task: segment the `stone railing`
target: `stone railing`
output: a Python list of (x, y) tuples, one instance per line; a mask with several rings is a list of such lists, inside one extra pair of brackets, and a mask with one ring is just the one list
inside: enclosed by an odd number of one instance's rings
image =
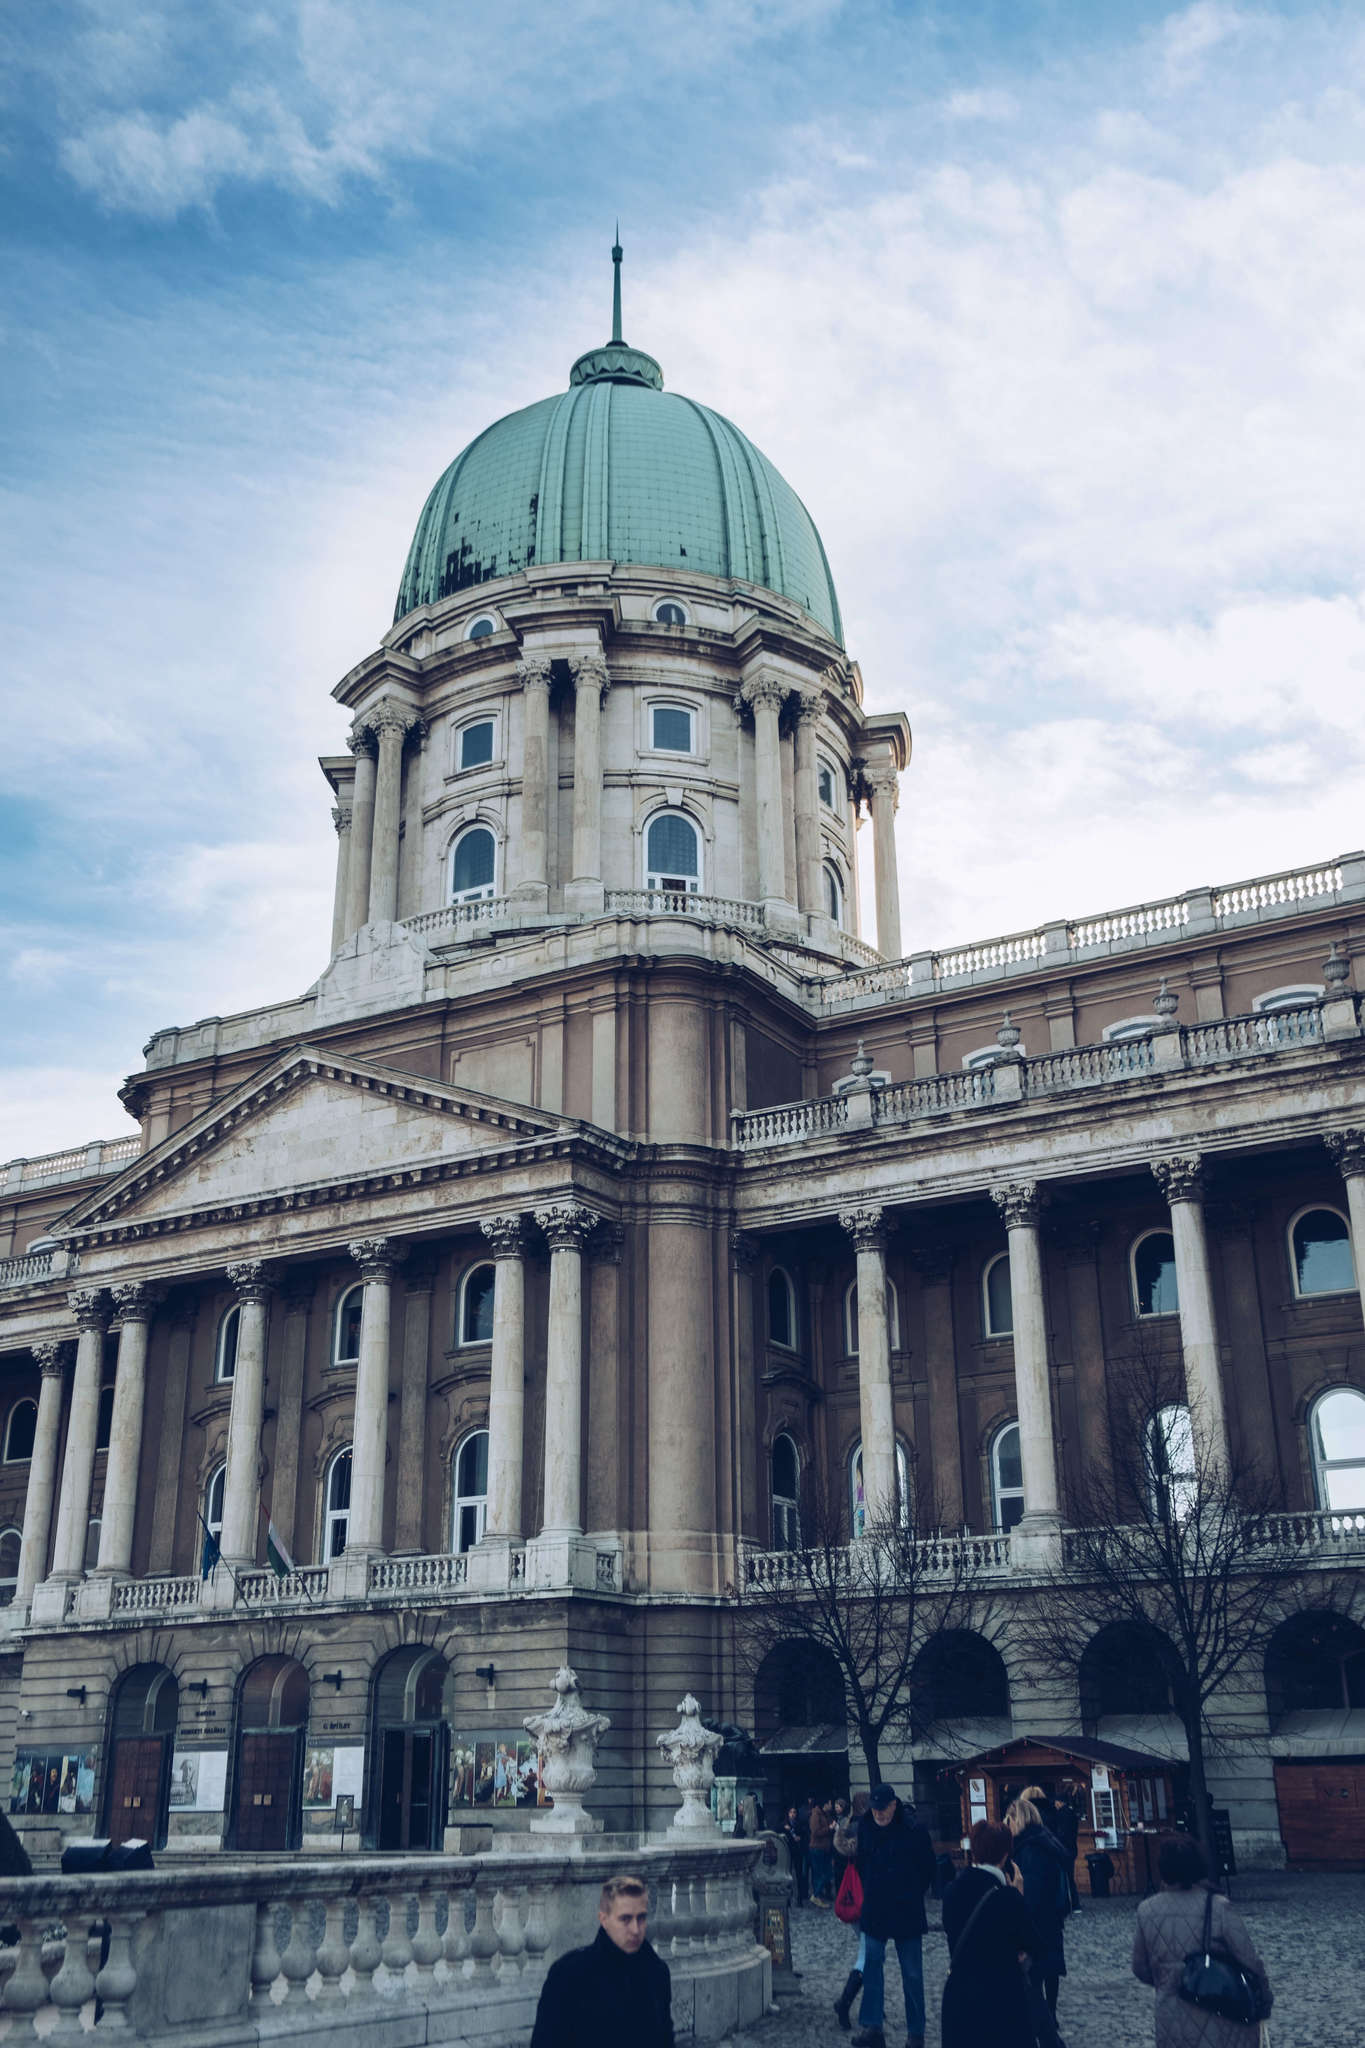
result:
[[(1291, 1556), (1306, 1566), (1329, 1565), (1340, 1559), (1365, 1557), (1365, 1512), (1317, 1509), (1264, 1515), (1245, 1548), (1249, 1559), (1258, 1551)], [(1104, 1529), (1061, 1531), (1061, 1554), (1064, 1567), (1081, 1571), (1111, 1540), (1111, 1531)], [(1131, 1538), (1113, 1538), (1122, 1545), (1121, 1555), (1131, 1560), (1137, 1547)]]
[(1027, 1061), (1027, 1092), (1032, 1095), (1106, 1083), (1151, 1071), (1154, 1065), (1154, 1051), (1150, 1036), (1100, 1045), (1066, 1049)]
[(17, 1158), (0, 1166), (0, 1190), (9, 1193), (59, 1181), (109, 1175), (119, 1171), (139, 1155), (142, 1145), (141, 1136), (134, 1135), (116, 1140), (100, 1140), (35, 1158)]
[(1320, 1006), (1315, 1005), (1193, 1025), (1183, 1031), (1186, 1056), (1191, 1064), (1205, 1064), (1322, 1042), (1323, 1035)]
[(994, 1100), (994, 1067), (979, 1067), (958, 1072), (923, 1077), (906, 1083), (888, 1085), (873, 1096), (873, 1121), (879, 1124), (894, 1124), (917, 1117), (948, 1113), (959, 1109), (989, 1104)]
[(202, 1581), (198, 1575), (186, 1575), (135, 1579), (117, 1583), (113, 1589), (112, 1610), (115, 1615), (136, 1616), (147, 1614), (159, 1615), (197, 1609), (200, 1603)]
[[(939, 1535), (918, 1540), (913, 1546), (913, 1563), (904, 1576), (922, 1584), (1004, 1577), (1011, 1571), (1011, 1542), (1008, 1534)], [(856, 1583), (856, 1567), (864, 1551), (856, 1543), (840, 1549), (813, 1551), (790, 1549), (771, 1551), (746, 1550), (744, 1557), (744, 1584), (750, 1594), (796, 1592), (823, 1581)]]
[(843, 1127), (847, 1120), (847, 1100), (842, 1096), (821, 1098), (749, 1112), (731, 1112), (732, 1145), (740, 1149), (756, 1149), (817, 1136)]
[(328, 1567), (324, 1566), (299, 1567), (283, 1574), (267, 1569), (239, 1572), (236, 1577), (237, 1598), (247, 1606), (275, 1607), (300, 1603), (315, 1604), (326, 1597), (329, 1579)]
[[(521, 1836), (516, 1851), (461, 1857), (335, 1859), (71, 1878), (0, 1879), (0, 1925), (17, 1930), (17, 1944), (0, 1948), (5, 2039), (79, 2038), (95, 2022), (106, 2033), (184, 2048), (287, 2041), (528, 2041), (547, 1966), (556, 1955), (593, 1938), (600, 1885), (622, 1865), (621, 1846), (572, 1854), (543, 1837)], [(717, 1839), (702, 1846), (633, 1846), (625, 1860), (650, 1884), (650, 1939), (671, 1966), (676, 2030), (700, 2040), (717, 2039), (758, 2019), (771, 2003), (771, 1959), (756, 1943), (753, 1873), (762, 1845)]]
[(439, 934), (458, 934), (470, 928), (515, 917), (524, 909), (510, 896), (484, 898), (445, 906), (437, 910), (403, 919), (403, 929), (428, 939)]
[(608, 890), (606, 894), (606, 910), (609, 915), (635, 918), (679, 915), (747, 930), (762, 930), (766, 926), (763, 904), (737, 899), (726, 899), (692, 893), (656, 890)]
[(0, 1289), (8, 1289), (38, 1283), (52, 1277), (54, 1262), (54, 1252), (49, 1249), (42, 1252), (0, 1260)]
[(468, 1578), (468, 1554), (424, 1555), (373, 1560), (369, 1568), (369, 1586), (371, 1593), (415, 1593), (444, 1592), (466, 1585)]

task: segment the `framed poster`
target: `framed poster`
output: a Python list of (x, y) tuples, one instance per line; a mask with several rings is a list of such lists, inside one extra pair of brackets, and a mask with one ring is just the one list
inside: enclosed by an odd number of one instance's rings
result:
[(523, 1732), (511, 1731), (473, 1735), (452, 1734), (451, 1745), (452, 1805), (496, 1810), (550, 1805), (540, 1783), (537, 1744)]
[(11, 1779), (9, 1812), (21, 1815), (89, 1814), (93, 1811), (94, 1765), (88, 1752), (16, 1750)]

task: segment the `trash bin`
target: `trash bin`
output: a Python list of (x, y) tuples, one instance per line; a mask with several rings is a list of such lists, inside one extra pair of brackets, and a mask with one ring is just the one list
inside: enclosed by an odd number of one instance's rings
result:
[(108, 1838), (87, 1837), (73, 1842), (63, 1851), (60, 1870), (64, 1876), (134, 1870), (150, 1870), (154, 1868), (150, 1842), (141, 1838), (115, 1843)]
[(1110, 1891), (1110, 1886), (1115, 1873), (1115, 1864), (1106, 1851), (1091, 1851), (1086, 1857), (1091, 1895), (1097, 1898), (1108, 1898)]

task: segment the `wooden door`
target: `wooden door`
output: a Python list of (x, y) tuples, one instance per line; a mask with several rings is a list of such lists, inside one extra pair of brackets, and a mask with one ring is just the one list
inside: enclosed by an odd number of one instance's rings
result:
[(108, 1817), (108, 1837), (115, 1842), (142, 1838), (155, 1844), (161, 1839), (160, 1812), (165, 1745), (162, 1736), (138, 1738), (122, 1738), (114, 1742)]
[(1345, 1870), (1365, 1870), (1365, 1763), (1326, 1760), (1275, 1764), (1275, 1778), (1281, 1833), (1290, 1867)]
[(446, 1796), (445, 1731), (443, 1725), (413, 1729), (389, 1728), (382, 1731), (378, 1843), (380, 1850), (431, 1849), (437, 1824), (444, 1825)]
[(235, 1847), (245, 1851), (285, 1850), (291, 1846), (299, 1745), (296, 1731), (243, 1733), (239, 1741), (236, 1804)]

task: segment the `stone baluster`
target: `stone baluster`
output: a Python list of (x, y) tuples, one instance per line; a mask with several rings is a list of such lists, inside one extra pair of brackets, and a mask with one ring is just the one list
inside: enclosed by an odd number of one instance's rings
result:
[(499, 1980), (506, 1983), (518, 1974), (526, 1946), (526, 1935), (517, 1894), (509, 1887), (499, 1887), (495, 1901), (495, 1922), (498, 1934), (500, 1951)]
[(1343, 1178), (1347, 1198), (1352, 1256), (1357, 1287), (1365, 1314), (1365, 1127), (1356, 1126), (1327, 1133), (1324, 1141), (1333, 1161)]
[(480, 1226), (493, 1254), (495, 1265), (494, 1313), (490, 1372), (489, 1423), (488, 1504), (485, 1540), (509, 1544), (522, 1541), (522, 1498), (524, 1451), (525, 1236), (521, 1216), (510, 1214), (485, 1218)]
[(139, 1282), (117, 1284), (112, 1291), (120, 1326), (113, 1408), (106, 1471), (97, 1568), (103, 1574), (126, 1575), (131, 1571), (139, 1460), (142, 1447), (150, 1324), (160, 1297), (159, 1291)]
[(222, 1559), (230, 1569), (249, 1569), (256, 1560), (258, 1540), (261, 1433), (263, 1427), (267, 1318), (271, 1287), (263, 1260), (248, 1260), (229, 1265), (226, 1272), (239, 1304), (238, 1337), (229, 1420), (223, 1515), (220, 1543)]
[(528, 1888), (525, 1927), (526, 1959), (525, 1966), (528, 1975), (540, 1973), (551, 1938), (549, 1919), (549, 1885), (532, 1883)]
[(875, 891), (878, 949), (885, 958), (894, 960), (902, 957), (901, 918), (895, 832), (895, 818), (899, 795), (899, 777), (894, 768), (875, 770), (865, 778), (869, 792), (873, 826)]
[(388, 1927), (382, 1946), (382, 1959), (389, 1978), (385, 1990), (396, 1991), (405, 1983), (408, 1965), (413, 1959), (413, 1948), (408, 1929), (410, 1894), (406, 1888), (400, 1886), (388, 1890), (386, 1894), (389, 1912)]
[(574, 761), (572, 824), (572, 878), (566, 887), (565, 903), (568, 910), (599, 915), (604, 907), (601, 843), (601, 813), (603, 780), (601, 738), (602, 705), (610, 685), (606, 662), (600, 654), (572, 656), (569, 663), (575, 690)]
[(1025, 1511), (1020, 1525), (1026, 1536), (1052, 1534), (1060, 1525), (1060, 1499), (1051, 1403), (1048, 1322), (1041, 1249), (1041, 1203), (1035, 1182), (1007, 1184), (990, 1190), (1007, 1228), (1013, 1319), (1013, 1348)]
[(35, 1587), (45, 1575), (56, 1485), (57, 1461), (66, 1367), (70, 1352), (69, 1344), (57, 1341), (35, 1345), (32, 1352), (41, 1374), (34, 1443), (25, 1502), (19, 1571), (13, 1604), (20, 1610), (27, 1607)]
[(436, 1928), (438, 1895), (431, 1883), (425, 1883), (417, 1896), (418, 1910), (417, 1927), (411, 1939), (412, 1958), (419, 1996), (428, 1996), (434, 1982), (436, 1965), (443, 1953), (443, 1941)]
[(515, 895), (534, 907), (545, 908), (548, 891), (549, 748), (549, 696), (551, 681), (551, 662), (548, 656), (527, 655), (519, 662), (517, 671), (522, 690), (522, 782), (520, 828), (520, 875)]
[(96, 1973), (90, 1968), (88, 1923), (84, 1916), (73, 1913), (69, 1919), (62, 1963), (49, 1985), (49, 2000), (58, 2011), (58, 2019), (47, 2038), (52, 2041), (83, 2039), (82, 2010), (95, 1993)]
[(499, 1953), (500, 1943), (494, 1920), (494, 1890), (486, 1884), (480, 1884), (476, 1892), (476, 1906), (474, 1926), (467, 1939), (471, 1961), (471, 1980), (475, 1986), (490, 1988), (495, 1982), (494, 1960)]
[(404, 1263), (401, 1372), (394, 1535), (394, 1550), (400, 1554), (421, 1554), (425, 1526), (424, 1467), (428, 1420), (428, 1392), (430, 1361), (430, 1325), (432, 1294), (436, 1276), (436, 1260), (428, 1251), (419, 1250)]
[(347, 886), (344, 936), (348, 938), (365, 924), (368, 914), (376, 785), (376, 751), (373, 736), (367, 729), (356, 727), (348, 739), (348, 746), (355, 756), (356, 764), (351, 811), (350, 846), (347, 858)]
[(101, 1289), (76, 1289), (69, 1298), (78, 1331), (77, 1350), (57, 1518), (52, 1578), (69, 1582), (79, 1578), (83, 1569), (98, 1423), (104, 1341), (112, 1310), (109, 1294)]
[(471, 1879), (466, 1875), (457, 1882), (451, 1883), (448, 1890), (448, 1914), (443, 1946), (443, 1956), (452, 1981), (459, 1982), (464, 1979), (466, 1963), (471, 1953), (471, 1937), (466, 1925), (466, 1909)]
[(1204, 1213), (1204, 1193), (1201, 1155), (1194, 1154), (1153, 1161), (1152, 1170), (1170, 1210), (1186, 1387), (1192, 1430), (1200, 1462), (1211, 1476), (1227, 1474), (1229, 1455), (1225, 1399), (1222, 1383), (1216, 1316)]
[(318, 1944), (313, 1935), (312, 1902), (306, 1897), (300, 1896), (293, 1899), (290, 1906), (291, 1925), (289, 1939), (280, 1960), (280, 1971), (287, 1984), (286, 1997), (281, 2003), (303, 2010), (307, 2000), (307, 1986), (315, 1966)]
[(251, 1971), (250, 2007), (258, 2014), (273, 2008), (272, 1988), (280, 1974), (281, 1957), (276, 1936), (276, 1903), (273, 1896), (257, 1900)]
[(405, 1249), (384, 1237), (355, 1240), (347, 1247), (361, 1269), (364, 1286), (353, 1429), (351, 1504), (346, 1553), (353, 1558), (368, 1558), (382, 1552), (384, 1489), (387, 1454), (387, 1415), (390, 1386), (390, 1312), (393, 1275)]
[(858, 1375), (863, 1489), (869, 1521), (896, 1514), (898, 1481), (887, 1306), (885, 1247), (887, 1231), (881, 1208), (865, 1207), (841, 1213), (839, 1221), (852, 1240), (856, 1254), (859, 1333)]
[(337, 2010), (344, 2008), (346, 2002), (341, 1991), (341, 1981), (350, 1961), (350, 1951), (344, 1937), (344, 1923), (347, 1900), (342, 1892), (326, 1898), (324, 1912), (324, 1933), (316, 1953), (315, 1964), (320, 1980), (316, 2003), (319, 2008)]
[(382, 1959), (382, 1943), (378, 1932), (379, 1894), (369, 1891), (361, 1895), (357, 1902), (357, 1930), (350, 1947), (350, 1961), (354, 1982), (350, 2002), (369, 2000), (376, 1995), (375, 1974)]
[(112, 2036), (122, 2033), (131, 2036), (137, 2031), (128, 2010), (137, 1986), (138, 1977), (133, 1951), (134, 1938), (145, 1914), (135, 1910), (116, 1910), (109, 1915), (109, 1946), (107, 1959), (96, 1976), (96, 1996), (102, 2006), (100, 2025), (105, 2035)]
[(551, 1259), (547, 1344), (544, 1458), (544, 1537), (574, 1537), (581, 1534), (582, 1332), (582, 1247), (598, 1220), (595, 1213), (575, 1201), (566, 1201), (535, 1210), (535, 1221), (550, 1243)]
[(333, 808), (332, 817), (338, 840), (331, 945), (331, 951), (334, 956), (347, 937), (348, 868), (353, 814), (350, 803), (342, 803)]
[(755, 739), (755, 784), (757, 819), (758, 893), (764, 901), (786, 906), (785, 824), (782, 783), (780, 717), (788, 692), (784, 684), (775, 677), (762, 676), (745, 685), (743, 695), (753, 711)]
[(49, 2004), (49, 1979), (41, 1964), (43, 1947), (51, 1922), (51, 1915), (37, 1917), (15, 1916), (19, 1937), (16, 1957), (4, 1988), (4, 2013), (13, 2016), (8, 2040), (35, 2041), (41, 2038), (35, 2025), (36, 2015)]
[(794, 738), (794, 803), (798, 909), (807, 914), (822, 914), (826, 908), (822, 886), (821, 842), (816, 741), (823, 710), (823, 697), (818, 693), (803, 693), (798, 702)]
[(377, 742), (378, 757), (373, 818), (368, 910), (369, 923), (393, 921), (397, 916), (400, 812), (403, 749), (407, 735), (416, 722), (415, 712), (395, 702), (386, 700), (365, 715)]

